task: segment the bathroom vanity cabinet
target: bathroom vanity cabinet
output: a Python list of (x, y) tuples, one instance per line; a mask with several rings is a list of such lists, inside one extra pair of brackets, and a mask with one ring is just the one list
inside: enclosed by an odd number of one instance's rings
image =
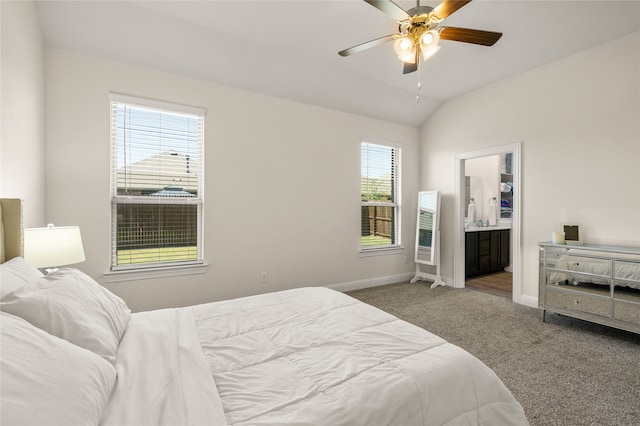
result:
[(480, 229), (481, 230), (465, 232), (465, 264), (466, 278), (490, 273), (503, 271), (510, 263), (510, 229), (500, 229), (484, 230)]

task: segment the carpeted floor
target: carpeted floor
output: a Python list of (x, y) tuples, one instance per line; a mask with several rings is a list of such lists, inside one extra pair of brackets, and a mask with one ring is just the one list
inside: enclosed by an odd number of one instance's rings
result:
[(402, 283), (352, 291), (347, 294), (421, 327), (467, 350), (493, 369), (522, 405), (531, 425), (640, 425), (640, 335), (552, 314), (547, 314), (547, 323), (540, 322), (539, 310), (514, 303), (509, 299), (469, 289), (455, 289), (448, 287), (429, 288), (429, 283)]

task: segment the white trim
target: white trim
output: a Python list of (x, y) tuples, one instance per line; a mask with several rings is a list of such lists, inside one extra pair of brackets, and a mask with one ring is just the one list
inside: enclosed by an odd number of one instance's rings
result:
[(405, 251), (403, 246), (395, 246), (391, 247), (385, 246), (377, 248), (374, 247), (360, 250), (360, 257), (366, 257), (388, 255), (396, 255), (401, 254)]
[(512, 300), (516, 303), (529, 305), (531, 299), (522, 296), (522, 283), (521, 268), (522, 262), (521, 241), (521, 142), (512, 144), (504, 145), (456, 154), (455, 159), (455, 186), (456, 194), (455, 198), (454, 247), (454, 275), (453, 288), (465, 288), (465, 265), (464, 202), (464, 177), (465, 173), (464, 166), (464, 160), (512, 152), (513, 195), (512, 242), (513, 256), (512, 260), (513, 274), (513, 295)]
[(403, 147), (402, 143), (385, 140), (368, 137), (364, 135), (361, 139), (361, 143), (365, 143), (382, 146), (401, 149)]
[(534, 308), (538, 308), (538, 298), (533, 296), (525, 295), (521, 295), (519, 301), (520, 304), (530, 307)]
[(397, 203), (389, 202), (367, 201), (369, 202), (361, 202), (361, 205), (364, 206), (383, 207), (397, 207), (398, 205)]
[(190, 204), (196, 205), (204, 203), (200, 197), (159, 197), (139, 196), (117, 195), (117, 194), (112, 197), (114, 202), (121, 204), (149, 204), (153, 205), (164, 204)]
[(204, 263), (199, 264), (175, 266), (168, 266), (139, 269), (133, 269), (115, 270), (103, 273), (103, 276), (106, 283), (158, 278), (170, 276), (177, 276), (199, 274), (207, 273), (208, 268), (208, 264)]
[[(362, 137), (359, 145), (360, 153), (360, 164), (359, 174), (361, 180), (362, 158), (362, 145), (367, 144), (391, 148), (396, 155), (395, 176), (395, 197), (394, 202), (360, 202), (360, 215), (362, 207), (373, 206), (392, 207), (395, 211), (395, 215), (396, 219), (394, 224), (395, 244), (381, 247), (364, 248), (360, 244), (360, 251), (361, 257), (373, 255), (390, 254), (399, 249), (403, 249), (402, 232), (403, 223), (402, 214), (402, 184), (403, 178), (402, 159), (403, 153), (402, 144), (366, 137)], [(379, 252), (374, 254), (368, 254), (374, 251)], [(381, 253), (386, 249), (387, 253)]]
[(327, 285), (326, 287), (338, 291), (343, 292), (391, 284), (407, 282), (413, 277), (413, 272), (406, 273), (388, 276), (372, 278), (361, 280)]
[(139, 107), (156, 109), (162, 111), (170, 110), (172, 112), (180, 113), (189, 115), (202, 116), (206, 116), (206, 108), (186, 105), (152, 99), (128, 95), (117, 93), (109, 92), (108, 97), (111, 102), (117, 102)]
[[(204, 124), (206, 109), (202, 108), (110, 92), (108, 96), (110, 107), (111, 156), (110, 161), (111, 213), (111, 273), (126, 276), (121, 280), (136, 279), (131, 277), (155, 277), (149, 270), (157, 268), (166, 268), (169, 275), (182, 275), (181, 271), (177, 273), (170, 272), (170, 268), (182, 267), (186, 265), (163, 265), (157, 262), (151, 269), (139, 264), (132, 268), (119, 268), (117, 264), (117, 222), (116, 218), (118, 205), (125, 204), (140, 204), (159, 205), (164, 204), (195, 205), (197, 210), (197, 227), (199, 232), (196, 232), (197, 243), (197, 262), (202, 263), (204, 259), (203, 239), (204, 227), (203, 207), (204, 201), (204, 146), (205, 142), (204, 129)], [(169, 198), (157, 197), (123, 196), (118, 194), (117, 182), (118, 132), (113, 130), (117, 125), (117, 120), (121, 105), (153, 110), (158, 113), (177, 116), (190, 120), (197, 120), (198, 127), (197, 148), (197, 197), (173, 197)], [(131, 273), (137, 267), (141, 269), (139, 273)], [(125, 269), (127, 275), (122, 275)], [(187, 274), (200, 272), (186, 272)], [(117, 281), (121, 279), (112, 278)]]

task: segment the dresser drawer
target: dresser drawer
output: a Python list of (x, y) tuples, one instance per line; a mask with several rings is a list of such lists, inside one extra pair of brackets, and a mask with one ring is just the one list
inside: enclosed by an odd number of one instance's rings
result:
[(616, 300), (614, 303), (614, 319), (640, 325), (640, 304), (636, 303), (627, 302)]
[(551, 286), (547, 286), (546, 303), (547, 305), (565, 309), (570, 309), (602, 316), (607, 317), (611, 317), (611, 299), (588, 294), (577, 291), (564, 290)]
[[(577, 248), (562, 244), (539, 243), (539, 306), (541, 310), (541, 318), (543, 322), (547, 311), (625, 330), (640, 334), (640, 257), (640, 247), (630, 247), (589, 244), (582, 244)], [(577, 285), (553, 284), (561, 282), (573, 283)]]

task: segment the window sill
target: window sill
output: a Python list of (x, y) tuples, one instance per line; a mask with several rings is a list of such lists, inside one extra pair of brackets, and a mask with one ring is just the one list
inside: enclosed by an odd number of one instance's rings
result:
[(198, 264), (175, 266), (170, 266), (123, 270), (110, 271), (103, 274), (104, 279), (106, 283), (137, 280), (153, 278), (158, 278), (170, 276), (177, 276), (197, 274), (202, 274), (207, 272), (208, 264), (202, 263), (203, 264)]
[(404, 253), (404, 247), (400, 246), (396, 247), (389, 248), (385, 247), (383, 248), (361, 249), (360, 252), (360, 257), (382, 256), (383, 255), (396, 255)]

